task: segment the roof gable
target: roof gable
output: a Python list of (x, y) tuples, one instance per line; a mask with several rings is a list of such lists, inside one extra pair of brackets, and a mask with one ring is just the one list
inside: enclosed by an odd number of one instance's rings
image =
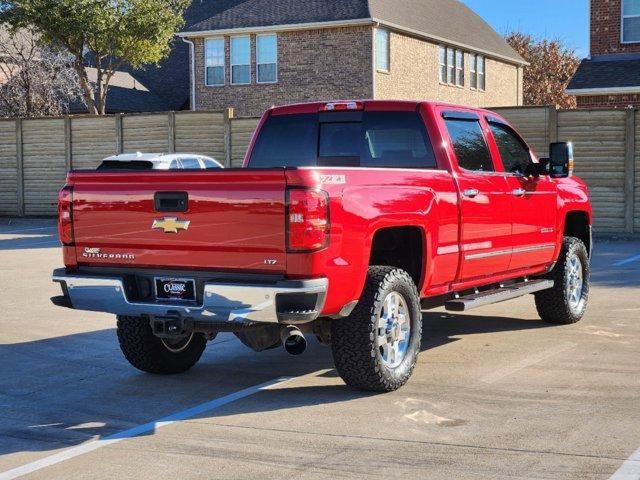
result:
[(188, 26), (185, 31), (205, 31), (244, 28), (266, 27), (278, 25), (288, 25), (329, 22), (363, 19), (370, 18), (367, 0), (194, 0), (194, 5), (199, 4), (201, 9), (209, 10), (208, 18)]
[(262, 28), (355, 21), (367, 21), (374, 22), (421, 36), (463, 47), (520, 64), (526, 63), (489, 24), (459, 0), (194, 0), (192, 8), (197, 7), (203, 19), (189, 24), (184, 30), (190, 34), (228, 30), (257, 29)]

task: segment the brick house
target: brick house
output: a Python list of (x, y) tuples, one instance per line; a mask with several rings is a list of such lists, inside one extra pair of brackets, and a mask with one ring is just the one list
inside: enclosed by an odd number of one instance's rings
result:
[(631, 106), (640, 107), (640, 0), (591, 0), (590, 25), (590, 57), (583, 60), (567, 89), (567, 93), (577, 96), (578, 108), (625, 108)]
[(195, 0), (194, 4), (204, 19), (189, 25), (178, 35), (191, 46), (191, 107), (197, 110), (220, 109), (229, 106), (235, 107), (237, 116), (256, 116), (272, 105), (316, 100), (364, 98), (383, 99), (431, 99), (478, 106), (506, 106), (522, 104), (522, 79), (525, 62), (486, 22), (458, 0)]

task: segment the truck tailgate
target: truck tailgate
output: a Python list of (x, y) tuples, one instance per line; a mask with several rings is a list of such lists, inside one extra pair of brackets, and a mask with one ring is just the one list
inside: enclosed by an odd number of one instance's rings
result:
[[(286, 266), (285, 239), (285, 193), (286, 183), (284, 170), (219, 170), (215, 171), (176, 171), (147, 173), (127, 172), (72, 172), (68, 181), (73, 187), (73, 226), (78, 264), (82, 266), (120, 266), (190, 268), (273, 273), (284, 272)], [(187, 198), (186, 211), (176, 211), (176, 200)]]

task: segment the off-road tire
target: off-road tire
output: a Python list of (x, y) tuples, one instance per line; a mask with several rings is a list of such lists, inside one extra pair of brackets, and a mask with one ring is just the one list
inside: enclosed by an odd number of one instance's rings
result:
[[(557, 263), (552, 271), (546, 277), (554, 281), (554, 288), (535, 293), (535, 301), (537, 310), (541, 319), (549, 323), (562, 324), (572, 324), (581, 320), (585, 313), (588, 301), (590, 268), (589, 263), (589, 255), (585, 245), (580, 239), (573, 237), (564, 237), (563, 246)], [(566, 272), (570, 267), (569, 262), (573, 255), (577, 256), (582, 265), (582, 274), (583, 284), (580, 304), (573, 309), (566, 294), (567, 284)]]
[[(332, 351), (335, 365), (340, 376), (348, 385), (360, 390), (378, 392), (388, 392), (396, 390), (404, 385), (410, 377), (416, 364), (421, 345), (422, 327), (422, 320), (419, 295), (416, 286), (408, 273), (398, 268), (385, 266), (370, 266), (364, 289), (359, 302), (349, 317), (332, 322)], [(376, 346), (376, 319), (382, 307), (382, 303), (388, 294), (394, 291), (400, 293), (407, 303), (407, 310), (410, 316), (410, 338), (405, 356), (400, 364), (394, 368), (389, 368), (382, 360), (380, 352)]]
[(137, 317), (118, 316), (117, 323), (117, 334), (120, 347), (125, 357), (133, 367), (145, 372), (155, 374), (176, 374), (185, 372), (195, 365), (200, 358), (206, 346), (207, 341), (203, 334), (193, 334), (189, 342), (178, 351), (173, 351), (166, 347), (161, 339), (153, 335), (151, 327), (148, 319)]

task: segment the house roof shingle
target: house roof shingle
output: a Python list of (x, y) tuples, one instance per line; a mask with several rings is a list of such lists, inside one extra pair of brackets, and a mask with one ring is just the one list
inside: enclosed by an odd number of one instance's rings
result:
[(202, 20), (192, 23), (187, 23), (183, 33), (192, 33), (236, 29), (244, 29), (315, 23), (370, 20), (438, 40), (466, 47), (520, 64), (526, 63), (483, 19), (461, 2), (456, 0), (258, 0), (194, 0), (202, 11), (208, 10), (208, 15)]
[(607, 57), (603, 58), (584, 59), (581, 63), (566, 90), (570, 91), (588, 90), (595, 89), (616, 89), (637, 87), (640, 91), (640, 56), (625, 56), (623, 55), (618, 58)]

